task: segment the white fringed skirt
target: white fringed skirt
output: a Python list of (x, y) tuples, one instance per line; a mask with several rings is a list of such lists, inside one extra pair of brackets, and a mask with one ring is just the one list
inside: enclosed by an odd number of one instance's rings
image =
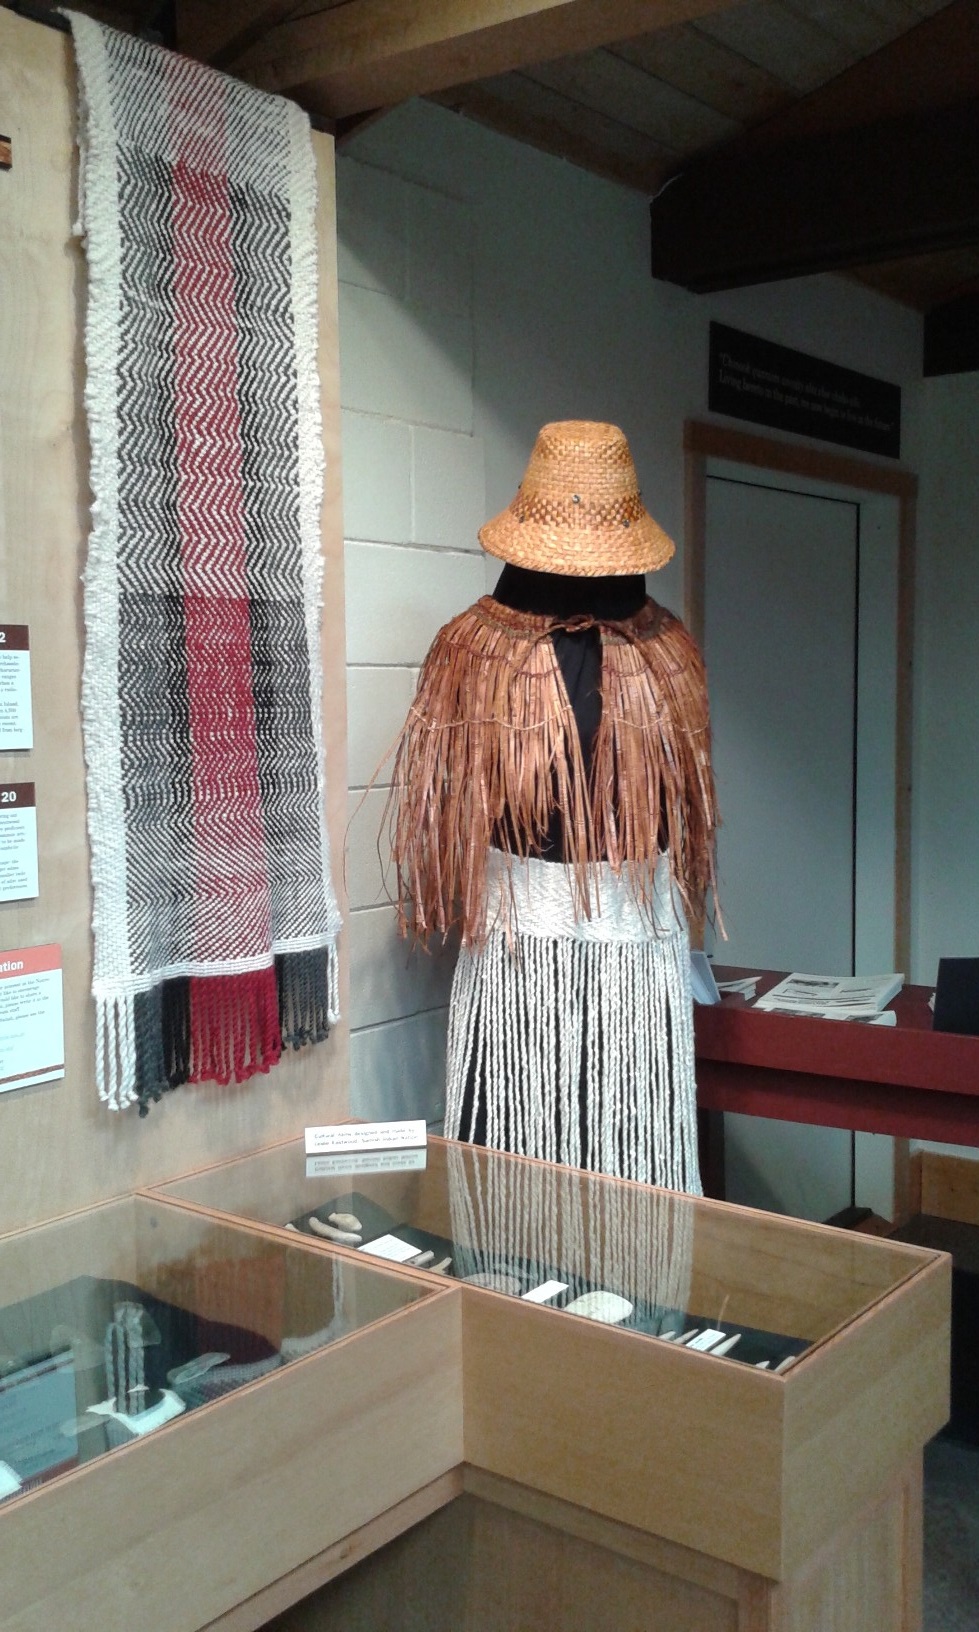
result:
[(494, 1148), (699, 1194), (692, 1012), (687, 925), (662, 857), (656, 871), (652, 904), (641, 908), (628, 882), (604, 863), (597, 871), (597, 911), (578, 922), (570, 870), (558, 863), (508, 857), (493, 850), (488, 867), (487, 935), (482, 947), (461, 949), (450, 1003), (445, 1131), (450, 1138), (480, 1141)]

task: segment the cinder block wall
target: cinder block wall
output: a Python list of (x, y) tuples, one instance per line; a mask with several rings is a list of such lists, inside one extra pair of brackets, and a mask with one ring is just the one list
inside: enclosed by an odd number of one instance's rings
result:
[(447, 1005), (453, 960), (452, 950), (412, 951), (396, 935), (390, 873), (378, 857), (379, 838), (392, 767), (388, 754), (411, 701), (420, 664), (438, 627), (484, 592), (487, 575), (476, 534), (486, 512), (484, 445), (474, 433), (473, 389), (472, 228), (469, 207), (439, 192), (350, 160), (341, 160), (339, 245), (342, 426), (345, 498), (349, 818), (345, 871), (349, 896), (351, 1103), (353, 1113), (372, 1118), (418, 1115), (437, 1121), (442, 1113)]

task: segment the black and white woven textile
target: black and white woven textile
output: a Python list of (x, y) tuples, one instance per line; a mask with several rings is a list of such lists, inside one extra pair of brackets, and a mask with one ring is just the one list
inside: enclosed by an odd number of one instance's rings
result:
[(83, 695), (93, 879), (98, 1092), (111, 1109), (150, 1102), (181, 1082), (237, 1081), (271, 1068), (285, 1045), (320, 1040), (337, 1017), (336, 909), (325, 829), (320, 655), (322, 449), (317, 368), (315, 172), (308, 120), (299, 109), (176, 55), (72, 14), (82, 96), (82, 223), (89, 268), (86, 401), (92, 452), (92, 525), (85, 579), (86, 648)]

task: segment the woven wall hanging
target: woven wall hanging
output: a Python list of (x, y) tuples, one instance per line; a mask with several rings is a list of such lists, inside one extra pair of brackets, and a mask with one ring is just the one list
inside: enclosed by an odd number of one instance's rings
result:
[(82, 223), (89, 269), (85, 397), (91, 445), (92, 522), (86, 570), (83, 705), (94, 904), (97, 1077), (100, 1096), (111, 1109), (148, 1104), (182, 1082), (239, 1082), (274, 1065), (285, 1046), (322, 1040), (337, 1017), (337, 905), (330, 877), (324, 798), (319, 633), (322, 568), (319, 526), (323, 470), (317, 356), (316, 179), (308, 120), (300, 110), (182, 57), (71, 15), (81, 85)]

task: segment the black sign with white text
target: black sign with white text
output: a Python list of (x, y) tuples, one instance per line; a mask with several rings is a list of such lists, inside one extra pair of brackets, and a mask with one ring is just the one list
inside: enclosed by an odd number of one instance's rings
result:
[(712, 321), (710, 331), (708, 406), (710, 410), (759, 424), (828, 441), (850, 448), (897, 458), (900, 454), (901, 387)]

